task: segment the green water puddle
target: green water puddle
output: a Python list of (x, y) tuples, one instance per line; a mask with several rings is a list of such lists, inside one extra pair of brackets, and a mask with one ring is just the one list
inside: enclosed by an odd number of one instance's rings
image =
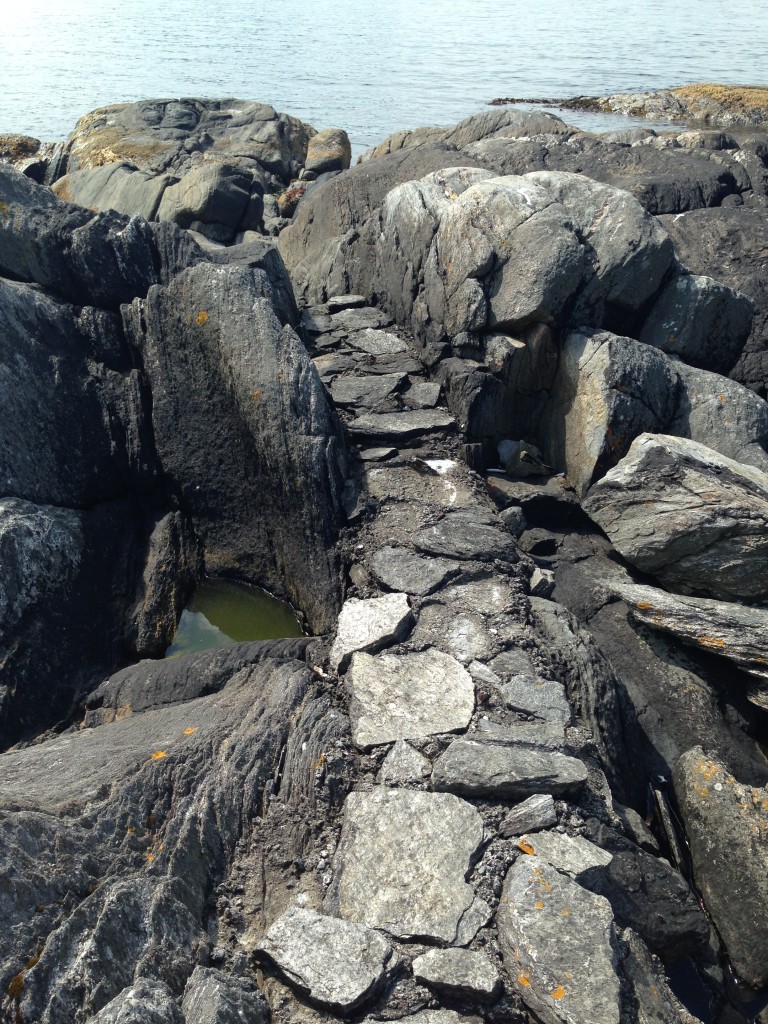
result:
[(169, 658), (234, 644), (239, 642), (303, 636), (302, 630), (292, 608), (258, 588), (222, 579), (207, 579), (200, 584), (182, 615), (171, 645), (164, 656)]

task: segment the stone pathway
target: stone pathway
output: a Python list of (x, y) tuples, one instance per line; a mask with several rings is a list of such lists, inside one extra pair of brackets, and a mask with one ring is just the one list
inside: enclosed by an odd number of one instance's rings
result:
[[(315, 364), (347, 427), (358, 464), (347, 492), (349, 585), (329, 663), (349, 698), (352, 742), (358, 751), (359, 778), (344, 807), (341, 836), (331, 864), (322, 914), (290, 911), (268, 933), (261, 953), (309, 1003), (344, 1014), (368, 1008), (376, 1020), (402, 1016), (421, 1024), (525, 1020), (525, 1006), (547, 1023), (620, 1024), (622, 979), (614, 953), (618, 931), (609, 899), (581, 886), (576, 873), (610, 866), (612, 855), (577, 835), (587, 811), (620, 828), (603, 774), (589, 755), (590, 741), (534, 638), (527, 595), (534, 564), (514, 544), (520, 526), (515, 516), (500, 517), (484, 481), (463, 462), (460, 426), (440, 403), (440, 391), (383, 312), (342, 296), (304, 312), (304, 323)], [(333, 955), (318, 959), (315, 931)]]

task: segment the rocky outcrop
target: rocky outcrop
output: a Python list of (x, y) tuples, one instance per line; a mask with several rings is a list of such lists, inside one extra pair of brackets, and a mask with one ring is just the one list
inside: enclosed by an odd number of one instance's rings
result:
[(752, 125), (768, 125), (768, 90), (758, 86), (736, 86), (713, 83), (702, 83), (651, 92), (620, 93), (598, 98), (580, 97), (565, 101), (564, 105), (573, 109), (594, 109), (664, 120), (698, 121), (721, 126)]

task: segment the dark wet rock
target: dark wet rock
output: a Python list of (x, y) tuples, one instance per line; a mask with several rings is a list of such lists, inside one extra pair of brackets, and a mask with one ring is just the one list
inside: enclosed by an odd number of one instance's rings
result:
[(378, 550), (371, 559), (371, 569), (380, 583), (392, 590), (423, 596), (437, 589), (447, 580), (459, 571), (459, 564), (452, 560), (440, 558), (425, 558), (407, 549), (387, 546)]
[(568, 1024), (572, 1021), (589, 1020), (597, 1024), (618, 1024), (620, 1017), (620, 983), (616, 971), (617, 956), (615, 931), (610, 906), (604, 898), (592, 894), (536, 857), (525, 856), (518, 859), (507, 874), (498, 915), (499, 938), (506, 967), (523, 1001), (546, 1024)]
[[(614, 546), (633, 566), (656, 577), (668, 588), (684, 592), (706, 593), (727, 600), (760, 600), (768, 591), (768, 474), (726, 458), (697, 442), (660, 434), (643, 434), (636, 438), (625, 458), (591, 489), (582, 507), (609, 536)], [(655, 509), (649, 525), (648, 507)]]
[(400, 739), (418, 739), (437, 733), (451, 732), (465, 728), (469, 723), (475, 704), (474, 688), (471, 677), (456, 659), (437, 650), (429, 649), (423, 652), (404, 654), (382, 654), (375, 657), (362, 653), (354, 654), (347, 677), (352, 699), (350, 709), (353, 742), (363, 748)]
[(301, 343), (289, 327), (282, 327), (272, 308), (270, 280), (263, 271), (200, 265), (178, 275), (167, 287), (153, 289), (145, 301), (137, 301), (123, 313), (127, 332), (141, 354), (153, 395), (152, 418), (158, 453), (164, 472), (190, 514), (204, 545), (207, 572), (240, 576), (284, 594), (306, 614), (312, 630), (321, 631), (332, 626), (339, 605), (338, 570), (333, 544), (341, 515), (340, 499), (345, 453), (339, 425), (328, 404), (324, 389)]
[(455, 997), (490, 1002), (501, 992), (502, 984), (498, 971), (483, 954), (461, 949), (430, 950), (413, 961), (413, 973), (415, 978), (437, 991)]
[(333, 917), (327, 917), (312, 910), (294, 907), (272, 924), (256, 950), (257, 955), (275, 965), (291, 986), (306, 996), (312, 1002), (345, 1016), (353, 1012), (370, 999), (385, 980), (387, 964), (392, 956), (392, 948), (382, 936), (369, 928)]
[(177, 1003), (171, 990), (164, 983), (142, 978), (125, 989), (113, 999), (97, 1014), (89, 1020), (88, 1024), (187, 1024), (187, 1019)]
[(754, 989), (761, 989), (768, 980), (768, 943), (766, 933), (768, 921), (768, 892), (764, 883), (768, 871), (766, 837), (768, 833), (768, 790), (744, 785), (731, 776), (717, 760), (707, 756), (699, 746), (684, 754), (675, 767), (673, 777), (675, 792), (690, 846), (695, 881), (723, 940), (736, 973)]
[(344, 671), (352, 654), (357, 651), (375, 651), (404, 639), (412, 627), (414, 620), (406, 593), (393, 593), (381, 597), (364, 600), (350, 598), (344, 604), (338, 617), (337, 632), (330, 654), (331, 667), (336, 671)]
[(694, 274), (704, 274), (719, 280), (751, 298), (755, 305), (751, 332), (740, 358), (734, 367), (730, 368), (730, 376), (765, 397), (768, 390), (768, 282), (764, 241), (768, 227), (768, 210), (752, 207), (721, 208), (689, 211), (682, 216), (662, 218), (662, 223), (672, 239), (680, 259)]
[(522, 801), (506, 815), (499, 828), (500, 835), (504, 838), (508, 838), (549, 828), (557, 823), (557, 818), (552, 794), (535, 794)]
[(497, 558), (515, 562), (514, 543), (508, 533), (498, 528), (474, 521), (460, 514), (453, 513), (448, 515), (435, 526), (422, 530), (414, 536), (413, 543), (417, 549), (428, 554), (451, 559), (478, 559), (484, 561), (490, 561)]
[(269, 1011), (267, 1005), (251, 982), (210, 968), (196, 967), (186, 985), (182, 1001), (182, 1008), (187, 1024), (269, 1024)]
[(533, 794), (548, 793), (557, 796), (575, 794), (587, 779), (587, 768), (577, 759), (558, 752), (541, 749), (532, 746), (512, 745), (486, 740), (462, 738), (453, 741), (434, 764), (432, 784), (436, 790), (453, 792), (466, 796), (484, 796), (514, 800), (519, 800)]
[(358, 922), (403, 938), (430, 938), (449, 943), (455, 942), (462, 921), (475, 900), (473, 888), (464, 881), (471, 860), (483, 838), (482, 819), (472, 806), (450, 794), (378, 789), (370, 793), (352, 792), (345, 803), (343, 831), (335, 859), (336, 875), (329, 899), (330, 906), (346, 920)]

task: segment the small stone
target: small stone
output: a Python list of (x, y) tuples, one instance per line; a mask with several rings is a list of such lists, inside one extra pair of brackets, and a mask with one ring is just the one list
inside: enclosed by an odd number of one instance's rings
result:
[(475, 683), (492, 687), (497, 687), (501, 685), (501, 678), (486, 665), (476, 660), (469, 663), (468, 670)]
[(454, 942), (455, 946), (467, 946), (472, 942), (479, 930), (489, 924), (493, 917), (493, 909), (481, 898), (476, 896), (472, 903), (460, 920)]
[(364, 307), (368, 304), (365, 296), (354, 294), (348, 294), (346, 295), (336, 295), (328, 298), (326, 304), (329, 313), (336, 313), (342, 310)]
[(500, 724), (492, 721), (480, 719), (477, 724), (477, 732), (482, 734), (482, 738), (487, 738), (495, 742), (511, 745), (522, 744), (546, 750), (562, 750), (566, 743), (565, 731), (563, 726), (555, 722), (526, 721)]
[(501, 824), (498, 832), (504, 838), (537, 832), (551, 827), (557, 824), (557, 816), (554, 804), (554, 800), (551, 794), (535, 794), (513, 808), (507, 815)]
[(512, 506), (499, 513), (499, 517), (503, 523), (505, 527), (513, 536), (518, 537), (527, 529), (528, 524), (522, 508), (516, 506)]
[(431, 762), (404, 740), (398, 740), (393, 746), (383, 763), (377, 777), (377, 783), (393, 786), (421, 783), (431, 775)]
[(555, 586), (555, 576), (552, 570), (536, 567), (531, 575), (530, 584), (530, 593), (535, 596), (545, 598), (549, 597), (553, 591)]
[[(360, 451), (360, 457), (363, 461), (374, 462), (378, 462), (385, 461), (397, 455), (399, 451), (395, 448), (389, 447), (381, 447), (377, 448), (368, 448)], [(400, 587), (396, 587), (392, 589), (405, 590), (408, 588)]]
[(349, 339), (349, 344), (359, 350), (375, 356), (390, 355), (407, 351), (407, 344), (396, 335), (388, 331), (367, 328), (353, 334)]
[(436, 648), (454, 657), (463, 664), (467, 665), (474, 660), (488, 657), (493, 653), (494, 641), (486, 626), (483, 616), (473, 611), (459, 610), (455, 607), (436, 602), (422, 606), (418, 622), (411, 639), (414, 647), (421, 648)]
[(468, 673), (455, 659), (439, 651), (429, 650), (424, 652), (404, 655), (385, 654), (374, 657), (360, 652), (353, 656), (348, 676), (352, 697), (350, 712), (353, 742), (363, 748), (400, 739), (416, 739), (466, 728), (474, 710), (474, 686)]
[(309, 139), (305, 163), (305, 169), (319, 175), (332, 171), (339, 171), (349, 169), (351, 161), (351, 143), (345, 130), (338, 128), (328, 128), (319, 132)]
[(520, 799), (535, 793), (549, 793), (556, 796), (573, 794), (579, 790), (588, 777), (586, 767), (580, 760), (558, 752), (528, 747), (517, 747), (495, 742), (462, 738), (453, 741), (434, 765), (432, 783), (435, 790), (453, 792), (468, 796), (485, 796), (497, 798)]
[(197, 966), (187, 982), (181, 1005), (186, 1024), (268, 1024), (270, 1017), (269, 1008), (258, 992), (254, 984), (246, 980), (218, 970)]
[(361, 308), (346, 309), (331, 315), (333, 329), (346, 334), (368, 330), (377, 330), (392, 323), (392, 318), (378, 308), (366, 306)]
[(525, 853), (535, 855), (558, 870), (575, 878), (579, 874), (592, 868), (607, 866), (613, 859), (612, 855), (583, 837), (566, 835), (555, 832), (542, 832), (533, 839), (528, 835), (522, 835), (517, 843)]
[(438, 991), (443, 991), (454, 997), (490, 1002), (500, 993), (502, 986), (501, 979), (498, 972), (491, 962), (482, 954), (462, 949), (435, 949), (417, 958), (413, 961), (413, 974), (415, 979)]
[(404, 404), (411, 408), (416, 409), (434, 408), (439, 401), (441, 388), (439, 383), (423, 382), (419, 382), (413, 384), (402, 396)]
[(361, 416), (348, 425), (349, 432), (354, 436), (385, 440), (389, 438), (400, 440), (412, 439), (424, 434), (447, 430), (455, 426), (455, 419), (443, 410), (408, 410), (403, 412), (383, 413), (372, 413)]
[(404, 638), (414, 622), (406, 593), (394, 593), (378, 598), (363, 600), (352, 598), (345, 602), (339, 616), (336, 638), (330, 652), (330, 665), (336, 671), (344, 671), (351, 655), (354, 651), (375, 650)]
[(512, 710), (531, 715), (542, 721), (556, 723), (562, 726), (568, 725), (571, 719), (571, 712), (564, 686), (559, 682), (526, 675), (516, 675), (499, 688), (507, 707)]
[(372, 572), (382, 585), (391, 589), (421, 596), (428, 594), (439, 588), (448, 578), (459, 570), (459, 565), (454, 561), (438, 558), (425, 558), (405, 548), (385, 547), (376, 552), (371, 561)]
[(392, 947), (380, 934), (359, 924), (320, 914), (312, 910), (293, 908), (273, 923), (255, 951), (274, 963), (290, 985), (312, 1001), (339, 1013), (347, 1014), (358, 1008), (375, 993), (385, 978), (387, 964), (392, 956)]

